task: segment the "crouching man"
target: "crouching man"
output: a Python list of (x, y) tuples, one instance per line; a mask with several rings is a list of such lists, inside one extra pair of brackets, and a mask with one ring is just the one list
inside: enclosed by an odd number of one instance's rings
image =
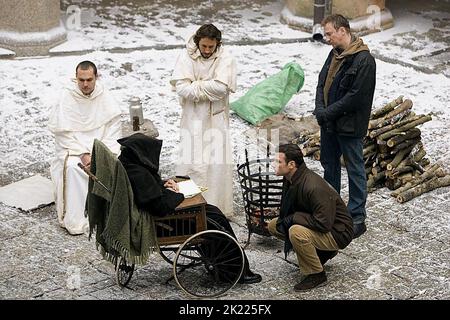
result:
[(270, 221), (268, 228), (271, 234), (285, 241), (285, 256), (293, 248), (297, 256), (299, 267), (305, 278), (293, 287), (295, 291), (304, 291), (309, 290), (325, 283), (327, 279), (323, 265), (330, 259), (336, 255), (338, 250), (344, 248), (351, 242), (353, 234), (353, 222), (345, 204), (337, 192), (321, 177), (306, 167), (300, 148), (294, 144), (280, 145), (275, 156), (274, 166), (276, 175), (284, 177), (281, 203), (280, 216)]

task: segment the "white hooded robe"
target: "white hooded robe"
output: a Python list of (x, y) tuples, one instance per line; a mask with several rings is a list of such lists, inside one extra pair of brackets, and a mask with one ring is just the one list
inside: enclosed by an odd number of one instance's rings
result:
[(182, 109), (180, 152), (176, 170), (177, 174), (189, 175), (198, 185), (209, 188), (203, 194), (208, 203), (215, 205), (228, 217), (233, 214), (233, 165), (229, 131), (229, 93), (236, 91), (236, 62), (232, 55), (221, 46), (207, 59), (203, 58), (192, 37), (187, 44), (187, 49), (182, 52), (177, 60), (170, 83), (174, 86), (179, 96)]
[(120, 147), (116, 140), (121, 137), (121, 123), (120, 118), (121, 110), (109, 91), (97, 82), (94, 90), (88, 97), (79, 90), (77, 84), (72, 84), (63, 89), (59, 102), (52, 110), (49, 121), (49, 129), (55, 135), (56, 151), (56, 156), (53, 160), (50, 167), (51, 177), (55, 187), (55, 201), (60, 225), (65, 228), (71, 234), (81, 234), (88, 231), (88, 219), (84, 216), (88, 184), (88, 175), (76, 165), (81, 162), (80, 156), (85, 153), (91, 153), (94, 140), (96, 138), (103, 142), (112, 152), (118, 154)]

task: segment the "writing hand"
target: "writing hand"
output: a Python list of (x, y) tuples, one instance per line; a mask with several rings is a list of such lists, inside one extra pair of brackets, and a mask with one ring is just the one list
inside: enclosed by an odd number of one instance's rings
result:
[(174, 180), (170, 179), (165, 182), (164, 187), (166, 187), (166, 188), (175, 192), (179, 192), (179, 187), (178, 185)]

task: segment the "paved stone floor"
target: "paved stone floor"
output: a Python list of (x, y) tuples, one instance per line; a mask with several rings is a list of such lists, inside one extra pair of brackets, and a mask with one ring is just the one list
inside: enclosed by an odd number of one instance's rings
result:
[[(443, 188), (402, 205), (394, 205), (389, 201), (387, 192), (380, 190), (369, 195), (367, 207), (368, 215), (368, 231), (360, 238), (354, 241), (327, 264), (325, 269), (328, 275), (328, 285), (305, 293), (296, 293), (291, 289), (301, 276), (295, 264), (296, 260), (292, 253), (285, 262), (281, 241), (252, 234), (250, 244), (246, 249), (252, 268), (262, 274), (264, 280), (258, 284), (236, 286), (219, 299), (366, 299), (450, 299), (450, 237), (449, 228), (450, 188)], [(0, 271), (0, 298), (7, 299), (189, 299), (172, 280), (166, 285), (165, 280), (171, 275), (172, 267), (157, 255), (151, 257), (147, 265), (138, 267), (127, 289), (120, 289), (115, 281), (114, 268), (110, 263), (102, 260), (93, 240), (89, 241), (86, 235), (72, 237), (57, 225), (54, 205), (27, 212), (22, 212), (0, 204), (0, 237), (2, 244), (0, 251), (1, 258)], [(235, 217), (233, 225), (239, 239), (243, 244), (247, 238), (244, 216)], [(307, 161), (311, 168), (315, 168), (318, 164)]]
[[(381, 189), (370, 194), (367, 205), (368, 216), (367, 221), (368, 231), (360, 238), (354, 241), (326, 265), (328, 284), (306, 293), (294, 293), (293, 286), (301, 278), (292, 253), (285, 262), (281, 241), (252, 234), (250, 245), (246, 249), (252, 269), (262, 273), (263, 281), (258, 284), (236, 286), (218, 299), (283, 300), (324, 299), (373, 299), (377, 300), (396, 299), (450, 299), (450, 187), (434, 191), (401, 205), (393, 202), (387, 189)], [(189, 299), (172, 280), (166, 284), (165, 280), (171, 275), (172, 267), (158, 256), (152, 256), (146, 265), (138, 267), (127, 289), (122, 289), (116, 284), (113, 265), (103, 260), (95, 247), (94, 240), (89, 241), (86, 235), (71, 237), (57, 223), (54, 204), (28, 213), (0, 204), (0, 299), (100, 299), (147, 300), (164, 299), (168, 300)], [(247, 233), (242, 206), (236, 202), (238, 215), (233, 219), (233, 226), (241, 244), (247, 240)], [(321, 173), (320, 164), (307, 160), (308, 166)], [(431, 70), (440, 70), (444, 62), (438, 59)], [(240, 190), (235, 188), (235, 194), (239, 196)]]

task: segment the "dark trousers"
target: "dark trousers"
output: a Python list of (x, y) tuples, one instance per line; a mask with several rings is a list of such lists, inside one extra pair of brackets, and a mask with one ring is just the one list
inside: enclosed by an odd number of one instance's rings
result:
[[(209, 230), (217, 230), (225, 232), (229, 234), (234, 238), (237, 239), (237, 238), (229, 222), (224, 214), (220, 210), (220, 209), (213, 205), (207, 204), (206, 206), (207, 228)], [(244, 250), (244, 265), (243, 276), (250, 273), (249, 263), (246, 255)]]
[(340, 157), (343, 155), (348, 175), (349, 185), (349, 194), (348, 209), (352, 217), (354, 225), (365, 221), (366, 213), (365, 207), (367, 196), (367, 181), (365, 172), (365, 168), (363, 156), (363, 143), (362, 138), (357, 138), (340, 136), (335, 133), (327, 132), (321, 128), (321, 150), (320, 159), (324, 172), (324, 178), (339, 194), (341, 187), (341, 170)]

